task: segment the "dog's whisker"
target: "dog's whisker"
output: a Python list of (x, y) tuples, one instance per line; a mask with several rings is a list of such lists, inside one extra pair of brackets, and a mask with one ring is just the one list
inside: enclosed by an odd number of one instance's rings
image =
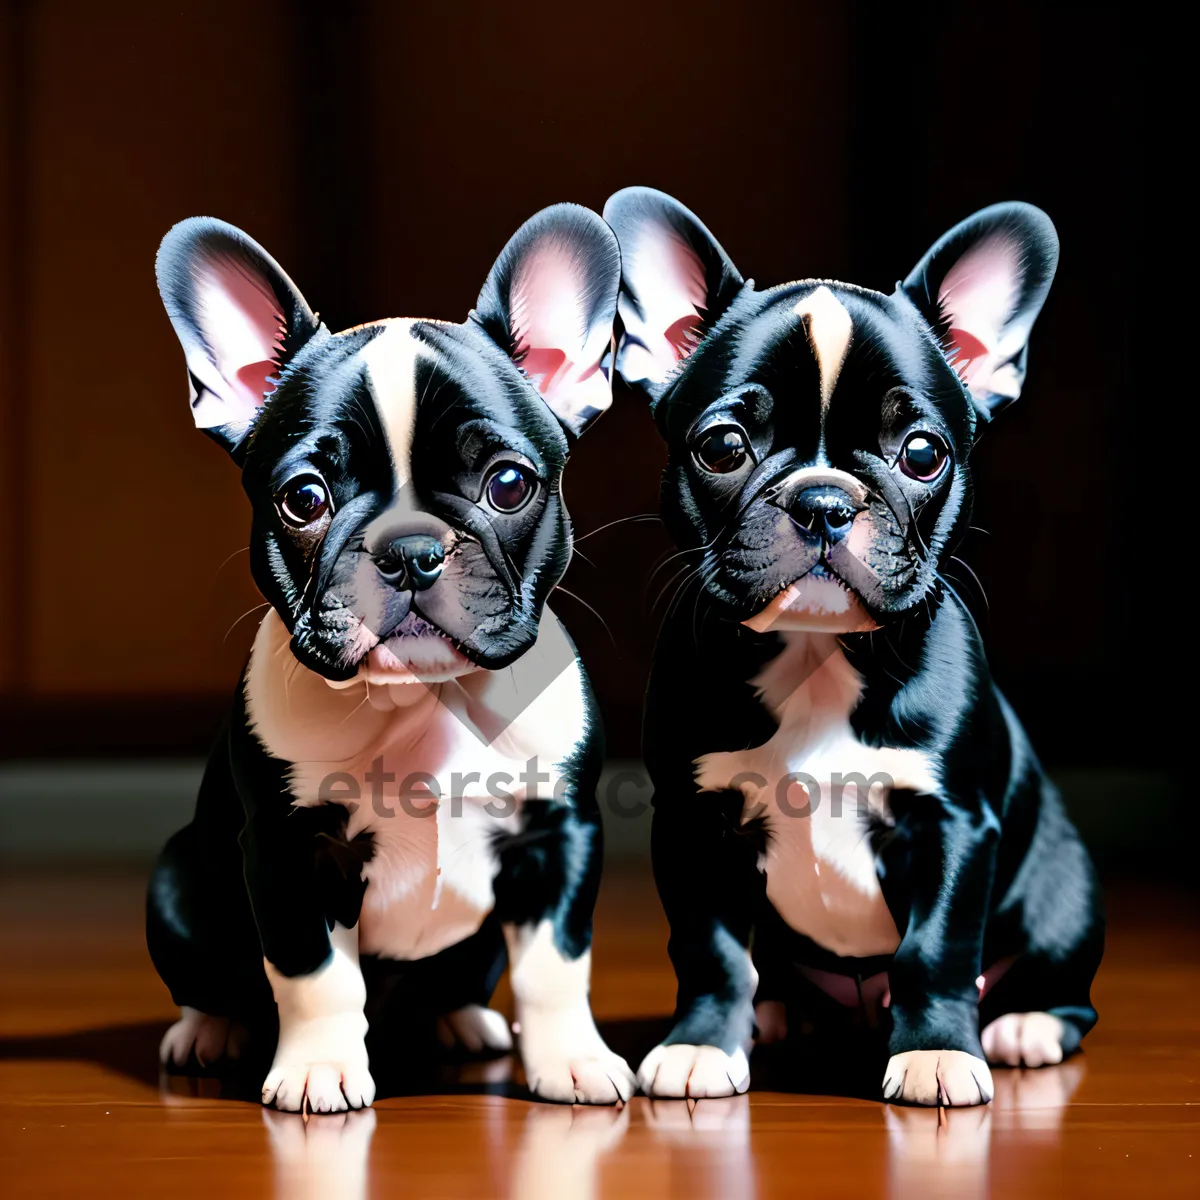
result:
[(238, 617), (231, 625), (224, 636), (222, 641), (222, 645), (226, 644), (229, 638), (238, 625), (249, 616), (264, 609), (270, 607), (269, 602), (264, 602), (249, 609)]
[(658, 514), (650, 513), (645, 513), (619, 518), (609, 522), (574, 539), (574, 546), (610, 529), (630, 523), (661, 522), (662, 518)]
[(956, 555), (950, 555), (951, 561), (958, 563), (970, 574), (978, 589), (985, 606), (985, 610), (990, 614), (990, 606), (985, 590), (979, 577), (966, 561)]
[(604, 618), (591, 604), (575, 593), (567, 589), (560, 584), (555, 586), (554, 590), (560, 592), (573, 599), (591, 612), (601, 624), (613, 646), (617, 646), (617, 642), (610, 628)]

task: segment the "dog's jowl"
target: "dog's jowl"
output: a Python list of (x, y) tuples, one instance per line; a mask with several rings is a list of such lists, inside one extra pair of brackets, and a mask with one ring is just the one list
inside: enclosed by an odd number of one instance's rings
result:
[(339, 1110), (372, 1102), (376, 1048), (410, 1045), (402, 1035), (422, 1025), (473, 1050), (510, 1048), (510, 1029), (487, 1004), (508, 954), (525, 1072), (532, 1091), (550, 1100), (612, 1103), (631, 1094), (633, 1075), (596, 1032), (588, 1001), (591, 923), (602, 855), (595, 789), (603, 747), (593, 696), (570, 640), (545, 603), (567, 566), (572, 540), (559, 482), (573, 441), (611, 403), (607, 367), (619, 280), (618, 248), (610, 229), (591, 211), (563, 204), (531, 218), (503, 251), (465, 323), (394, 319), (331, 334), (278, 265), (243, 232), (211, 219), (187, 220), (167, 234), (158, 258), (159, 289), (186, 356), (194, 421), (238, 463), (252, 509), (251, 566), (270, 605), (203, 782), (193, 822), (168, 842), (149, 888), (148, 935), (153, 959), (183, 1014), (162, 1043), (165, 1062), (209, 1064), (278, 1022), (278, 1042), (261, 1096), (281, 1109)]
[(654, 865), (669, 924), (679, 991), (673, 1031), (642, 1063), (638, 1082), (654, 1096), (720, 1095), (747, 1087), (749, 1042), (783, 1039), (791, 1026), (887, 1032), (879, 1057), (884, 1097), (916, 1103), (970, 1105), (992, 1098), (989, 1063), (1034, 1066), (1061, 1061), (1096, 1021), (1088, 992), (1102, 952), (1103, 916), (1091, 863), (1012, 711), (991, 681), (978, 633), (945, 570), (969, 519), (969, 453), (981, 430), (1022, 390), (1030, 330), (1048, 292), (1058, 256), (1055, 229), (1040, 210), (1014, 203), (983, 210), (943, 236), (892, 295), (817, 279), (756, 290), (691, 212), (658, 191), (629, 188), (610, 199), (605, 214), (622, 247), (620, 374), (646, 391), (669, 452), (661, 490), (662, 511), (687, 564), (659, 643), (648, 698), (644, 746), (655, 786)]

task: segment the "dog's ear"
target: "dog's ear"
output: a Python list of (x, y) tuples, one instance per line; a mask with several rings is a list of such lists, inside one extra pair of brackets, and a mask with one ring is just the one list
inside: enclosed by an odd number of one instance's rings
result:
[(969, 390), (985, 421), (1018, 397), (1025, 377), (1029, 334), (1049, 290), (1056, 269), (1059, 245), (1056, 231), (1048, 216), (1036, 207), (1021, 203), (1005, 203), (986, 208), (959, 224), (937, 242), (903, 282), (902, 289), (933, 326), (951, 362)]
[(513, 358), (569, 433), (577, 436), (612, 404), (612, 389), (607, 360), (610, 356), (620, 276), (620, 254), (614, 234), (596, 213), (575, 204), (559, 204), (542, 210), (523, 224), (499, 256), (484, 285), (471, 317)]
[(196, 217), (175, 225), (162, 241), (156, 261), (157, 284), (168, 315), (185, 352), (190, 384), (192, 412), (196, 425), (236, 457), (266, 397), (274, 390), (274, 378), (320, 324), (289, 277), (257, 243), (232, 225), (213, 219)]
[(607, 201), (603, 216), (616, 233), (622, 256), (622, 284), (619, 305), (624, 331), (617, 357), (617, 369), (628, 384), (638, 384), (656, 399), (679, 363), (692, 353), (709, 327), (716, 322), (746, 282), (716, 239), (692, 212), (668, 195), (650, 188), (634, 187), (618, 192)]

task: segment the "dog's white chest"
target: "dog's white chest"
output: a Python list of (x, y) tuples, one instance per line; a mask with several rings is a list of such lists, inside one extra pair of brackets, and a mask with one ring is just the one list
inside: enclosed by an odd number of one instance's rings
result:
[[(349, 821), (348, 836), (370, 832), (374, 854), (363, 870), (367, 884), (359, 924), (360, 951), (400, 959), (415, 959), (434, 954), (474, 933), (493, 906), (493, 879), (497, 870), (496, 841), (515, 830), (525, 790), (516, 783), (525, 766), (478, 742), (470, 730), (455, 728), (458, 719), (443, 708), (434, 713), (430, 736), (414, 748), (403, 741), (383, 748), (369, 761), (345, 764), (349, 775), (360, 781), (363, 799)], [(303, 796), (312, 771), (307, 767), (293, 774), (293, 788)], [(492, 779), (497, 798), (487, 794), (487, 780)]]
[(848, 720), (861, 695), (861, 679), (847, 662), (834, 635), (791, 632), (782, 651), (754, 681), (762, 702), (776, 714), (780, 727), (766, 744), (746, 751), (710, 754), (696, 761), (697, 780), (703, 790), (740, 790), (745, 798), (743, 821), (764, 820), (767, 844), (760, 860), (769, 899), (786, 923), (838, 955), (856, 957), (893, 953), (900, 937), (883, 896), (868, 833), (869, 812), (888, 817), (887, 799), (892, 786), (927, 791), (937, 786), (927, 758), (917, 751), (867, 747), (856, 738)]
[[(583, 677), (575, 658), (547, 685), (535, 675), (525, 705), (513, 704), (512, 688), (521, 686), (520, 662), (508, 670), (441, 686), (394, 685), (366, 700), (365, 686), (335, 690), (311, 672), (290, 668), (286, 680), (275, 668), (288, 635), (272, 612), (260, 632), (251, 661), (247, 699), (254, 730), (272, 754), (292, 763), (288, 785), (297, 807), (337, 801), (350, 809), (347, 837), (370, 833), (374, 850), (362, 873), (367, 884), (359, 921), (359, 950), (396, 959), (422, 959), (474, 934), (493, 906), (498, 842), (517, 831), (526, 799), (551, 797), (561, 785), (563, 765), (575, 749), (586, 725)], [(542, 625), (561, 637), (561, 629), (547, 610)], [(512, 720), (493, 720), (496, 712), (517, 713)]]

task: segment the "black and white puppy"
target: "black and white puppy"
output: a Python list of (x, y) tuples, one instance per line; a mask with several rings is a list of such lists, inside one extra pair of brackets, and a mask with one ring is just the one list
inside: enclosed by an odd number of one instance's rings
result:
[(969, 519), (969, 454), (980, 429), (1021, 390), (1029, 334), (1055, 273), (1058, 238), (1047, 216), (1026, 204), (1004, 204), (977, 213), (940, 240), (892, 295), (816, 279), (756, 291), (692, 212), (658, 191), (630, 188), (612, 197), (604, 212), (622, 247), (620, 374), (647, 392), (670, 454), (660, 490), (664, 517), (693, 569), (661, 635), (647, 700), (644, 749), (655, 786), (654, 869), (669, 921), (678, 995), (673, 1031), (641, 1064), (638, 1083), (652, 1096), (722, 1095), (748, 1086), (747, 1048), (757, 1018), (762, 1041), (785, 1033), (788, 997), (803, 994), (891, 1029), (883, 1095), (900, 1101), (970, 1105), (992, 1098), (988, 1061), (1031, 1066), (1060, 1061), (1096, 1021), (1088, 990), (1102, 953), (1103, 917), (1091, 863), (1013, 713), (991, 681), (976, 626), (942, 572)]
[(567, 567), (572, 539), (560, 481), (572, 442), (612, 401), (606, 368), (620, 276), (616, 238), (594, 212), (563, 204), (532, 217), (504, 249), (465, 323), (396, 319), (329, 333), (276, 262), (243, 232), (213, 219), (188, 219), (168, 232), (156, 262), (160, 292), (187, 359), (194, 421), (238, 463), (253, 512), (250, 554), (256, 584), (272, 606), (259, 630), (226, 727), (208, 765), (193, 822), (168, 842), (149, 887), (148, 938), (153, 960), (183, 1013), (162, 1044), (164, 1062), (209, 1061), (237, 1048), (238, 1027), (280, 1027), (262, 1100), (283, 1109), (337, 1110), (370, 1104), (375, 1093), (364, 1037), (415, 1011), (433, 1014), (469, 1049), (511, 1047), (504, 1019), (486, 1006), (508, 954), (526, 1076), (533, 1092), (552, 1101), (612, 1103), (631, 1094), (634, 1076), (598, 1035), (589, 1007), (590, 934), (603, 850), (595, 789), (604, 749), (594, 698), (573, 646), (545, 602)]

